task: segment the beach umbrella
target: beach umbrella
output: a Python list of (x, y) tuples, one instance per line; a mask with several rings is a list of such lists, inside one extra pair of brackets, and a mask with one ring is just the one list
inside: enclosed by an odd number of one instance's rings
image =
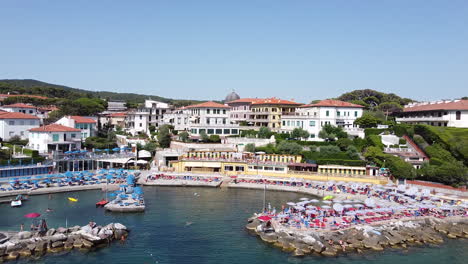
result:
[(305, 212), (308, 214), (317, 214), (317, 211), (315, 210), (306, 210)]
[(361, 204), (353, 204), (353, 206), (357, 208), (361, 208), (365, 206)]
[(333, 202), (328, 200), (327, 201), (323, 201), (323, 203), (327, 204), (331, 204)]
[(353, 201), (351, 200), (344, 200), (343, 203), (353, 203)]
[(300, 198), (299, 200), (303, 201), (310, 200), (308, 198)]
[(297, 204), (293, 202), (288, 202), (287, 205), (294, 206)]
[(375, 205), (375, 201), (373, 199), (369, 198), (367, 198), (364, 203), (365, 203), (366, 206), (370, 207), (374, 207)]
[(314, 203), (316, 203), (320, 201), (316, 199), (312, 199), (310, 200), (309, 201), (309, 202)]
[(329, 209), (331, 209), (331, 207), (327, 205), (323, 205), (325, 206), (322, 206), (322, 208)]
[(74, 152), (72, 151), (65, 151), (64, 154), (72, 154)]
[(94, 152), (101, 152), (103, 150), (99, 149), (94, 149)]
[(343, 207), (349, 209), (347, 208), (351, 208), (354, 206), (350, 204), (346, 204), (344, 205), (343, 206)]
[(267, 216), (262, 216), (258, 217), (259, 220), (264, 221), (268, 221), (272, 219), (271, 217)]
[(349, 211), (344, 214), (348, 215), (355, 215), (358, 213), (355, 211)]
[(333, 205), (333, 209), (338, 212), (344, 211), (343, 210), (343, 205), (338, 203), (336, 203)]
[(81, 150), (80, 153), (87, 153), (89, 151), (85, 150)]
[(72, 197), (68, 197), (68, 200), (72, 202), (76, 202), (79, 200), (77, 199)]
[(283, 218), (288, 217), (290, 216), (286, 214), (278, 214), (277, 217)]
[(294, 209), (301, 211), (304, 211), (305, 209), (305, 207), (301, 206), (294, 206)]
[(305, 207), (309, 209), (312, 208), (316, 208), (316, 206), (309, 205)]
[(120, 151), (120, 148), (116, 147), (117, 148), (113, 148), (112, 151), (117, 152), (115, 151)]
[(334, 198), (334, 196), (330, 195), (326, 196), (322, 199), (325, 200), (330, 200)]
[(23, 216), (26, 218), (36, 218), (41, 216), (41, 214), (39, 213), (30, 213)]

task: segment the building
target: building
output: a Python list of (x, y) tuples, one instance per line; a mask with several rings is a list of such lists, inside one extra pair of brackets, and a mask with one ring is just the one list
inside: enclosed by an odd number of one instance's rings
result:
[(319, 133), (325, 125), (339, 126), (344, 128), (345, 131), (352, 135), (364, 137), (364, 132), (355, 125), (354, 122), (357, 118), (361, 117), (363, 112), (363, 106), (337, 100), (323, 100), (315, 104), (304, 105), (296, 108), (296, 111), (282, 115), (281, 133), (290, 133), (296, 128), (300, 128), (308, 131), (310, 135), (308, 140), (313, 141), (323, 141), (318, 136)]
[(33, 115), (27, 114), (20, 112), (0, 112), (0, 136), (1, 140), (6, 141), (10, 140), (13, 136), (18, 136), (22, 139), (27, 139), (28, 137), (29, 129), (35, 128), (40, 126), (40, 122), (39, 118)]
[(224, 101), (224, 103), (228, 103), (232, 101), (234, 101), (240, 99), (240, 97), (236, 92), (232, 91), (231, 93), (227, 95)]
[(40, 153), (50, 153), (53, 151), (61, 151), (63, 152), (81, 149), (81, 130), (79, 129), (57, 124), (48, 125), (30, 129), (29, 132), (29, 140), (28, 147), (32, 149), (36, 150)]
[(124, 112), (127, 110), (126, 103), (127, 102), (121, 101), (108, 101), (107, 104), (107, 108), (106, 113), (111, 113)]
[(266, 99), (256, 99), (251, 102), (250, 109), (251, 113), (250, 117), (246, 120), (249, 126), (260, 127), (267, 127), (274, 131), (280, 131), (281, 127), (281, 119), (283, 115), (289, 115), (294, 113), (297, 107), (298, 107), (302, 104), (292, 101), (285, 100), (274, 98), (268, 98)]
[(442, 101), (413, 103), (409, 104), (404, 107), (403, 112), (399, 113), (396, 119), (397, 123), (416, 124), (423, 124), (435, 126), (468, 128), (468, 100), (440, 100)]
[(225, 137), (231, 135), (238, 135), (240, 131), (238, 125), (232, 123), (230, 119), (230, 108), (229, 106), (213, 102), (205, 102), (199, 104), (191, 105), (181, 109), (177, 109), (168, 114), (165, 119), (169, 124), (174, 125), (175, 129), (181, 131), (187, 131), (193, 138), (199, 138), (202, 133), (206, 133), (208, 136), (213, 135), (217, 135), (221, 137)]
[(253, 98), (242, 98), (240, 99), (239, 99), (227, 102), (227, 105), (231, 106), (230, 107), (230, 117), (233, 122), (237, 124), (249, 125), (248, 124), (249, 120), (252, 120), (254, 117), (251, 108), (252, 103), (258, 100), (262, 100), (263, 99)]
[(121, 128), (125, 128), (125, 122), (127, 114), (126, 112), (117, 112), (115, 113), (103, 114), (99, 116), (99, 121), (101, 125), (105, 125), (110, 128), (117, 128), (117, 127)]
[(74, 128), (80, 129), (81, 131), (81, 138), (84, 140), (89, 137), (91, 137), (96, 136), (97, 132), (97, 128), (96, 126), (97, 122), (93, 118), (80, 116), (64, 116), (55, 123), (58, 124), (69, 127)]
[(150, 127), (154, 127), (156, 131), (164, 122), (163, 121), (164, 114), (169, 111), (170, 111), (171, 107), (169, 104), (152, 100), (145, 100), (144, 104), (135, 109), (130, 110), (127, 112), (126, 121), (125, 119), (127, 131), (133, 135), (140, 133), (150, 134)]
[(20, 103), (14, 103), (16, 104), (5, 105), (0, 108), (3, 110), (9, 112), (17, 112), (37, 116), (38, 112), (36, 107), (32, 105), (28, 104)]

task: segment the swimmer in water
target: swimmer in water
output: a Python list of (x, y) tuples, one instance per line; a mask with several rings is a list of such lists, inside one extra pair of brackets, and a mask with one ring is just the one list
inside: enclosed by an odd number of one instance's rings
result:
[(47, 207), (46, 212), (52, 212), (53, 210), (54, 209), (48, 208)]

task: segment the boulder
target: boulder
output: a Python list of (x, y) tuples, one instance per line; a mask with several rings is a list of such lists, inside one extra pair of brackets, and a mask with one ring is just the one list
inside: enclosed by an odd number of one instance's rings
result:
[(28, 245), (26, 246), (29, 250), (34, 251), (36, 247), (36, 243), (28, 243), (30, 244), (26, 244)]
[(118, 223), (115, 223), (114, 226), (115, 229), (126, 230), (127, 230), (127, 227), (122, 224)]
[(80, 248), (83, 247), (83, 240), (81, 239), (77, 239), (73, 242), (73, 246), (76, 248)]
[(328, 257), (332, 257), (337, 255), (337, 250), (333, 247), (326, 247), (326, 249), (325, 250), (321, 252), (321, 254)]
[(70, 228), (69, 227), (70, 232), (76, 232), (80, 230), (82, 228), (79, 226), (74, 226)]
[(260, 236), (260, 238), (264, 241), (268, 243), (274, 243), (278, 240), (278, 236), (274, 233), (261, 233)]
[(86, 248), (92, 248), (94, 245), (94, 243), (90, 241), (84, 239), (83, 241), (82, 239), (83, 246)]
[(45, 241), (39, 241), (36, 243), (35, 252), (42, 252), (46, 250), (47, 248), (47, 242)]
[(32, 237), (32, 233), (29, 231), (22, 231), (24, 232), (19, 232), (17, 235), (19, 239), (28, 239)]
[(5, 254), (6, 252), (7, 254), (11, 252), (18, 251), (22, 249), (22, 247), (20, 243), (12, 243), (8, 245), (7, 245)]
[(121, 229), (116, 229), (118, 230), (115, 230), (114, 234), (114, 238), (118, 240), (120, 240), (122, 236), (126, 236), (125, 237), (127, 236), (127, 232), (125, 230)]
[(6, 252), (7, 247), (4, 245), (0, 245), (0, 256), (3, 256)]
[(9, 253), (5, 256), (4, 257), (5, 260), (17, 260), (19, 257), (20, 256), (18, 252), (14, 251), (15, 252), (11, 252)]
[(51, 235), (50, 240), (52, 242), (63, 241), (67, 240), (67, 236), (63, 234), (56, 234), (52, 236)]
[(53, 242), (51, 245), (52, 248), (62, 247), (64, 243), (61, 241), (55, 241), (57, 242)]
[(293, 256), (297, 257), (301, 257), (305, 255), (304, 251), (303, 251), (300, 249), (296, 249), (295, 251), (294, 249)]
[(71, 243), (67, 241), (67, 242), (64, 243), (64, 250), (69, 250), (73, 249), (74, 246), (72, 242)]
[(49, 229), (46, 233), (46, 236), (53, 236), (56, 232), (57, 231), (53, 228)]
[(18, 252), (21, 257), (28, 257), (32, 255), (32, 254), (31, 250), (30, 250), (26, 248), (23, 249)]
[(63, 234), (66, 233), (67, 233), (68, 229), (63, 227), (58, 227), (60, 228), (57, 228), (56, 232), (59, 233)]

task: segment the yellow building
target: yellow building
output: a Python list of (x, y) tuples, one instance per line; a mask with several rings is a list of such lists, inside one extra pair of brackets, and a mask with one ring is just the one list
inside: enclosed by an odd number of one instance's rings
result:
[(251, 103), (250, 108), (251, 113), (250, 118), (246, 121), (252, 124), (257, 127), (267, 127), (274, 131), (278, 131), (281, 127), (281, 119), (282, 115), (287, 115), (295, 112), (296, 107), (300, 106), (302, 104), (291, 101), (274, 98), (267, 99), (256, 99)]

